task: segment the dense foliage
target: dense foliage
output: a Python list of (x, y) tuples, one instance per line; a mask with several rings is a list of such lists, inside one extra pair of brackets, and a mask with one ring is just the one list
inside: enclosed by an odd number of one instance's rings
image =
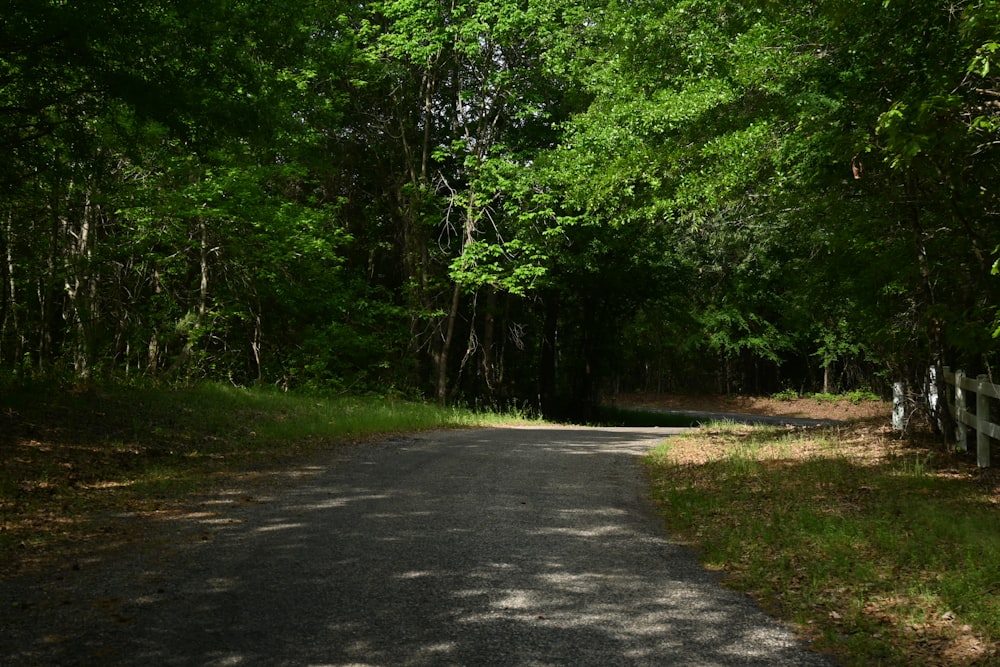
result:
[(929, 364), (988, 373), (996, 359), (1000, 120), (1000, 1), (821, 0), (793, 6), (762, 0), (744, 2), (544, 0), (381, 0), (372, 3), (157, 0), (17, 1), (0, 16), (0, 188), (0, 366), (6, 376), (227, 378), (233, 381), (419, 392), (442, 400), (540, 402), (544, 410), (584, 409), (606, 390), (695, 388), (755, 392), (793, 388), (834, 390), (905, 378), (919, 386)]

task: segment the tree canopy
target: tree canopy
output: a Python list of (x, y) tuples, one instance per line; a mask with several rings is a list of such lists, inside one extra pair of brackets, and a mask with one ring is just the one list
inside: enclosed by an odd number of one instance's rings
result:
[(883, 386), (896, 378), (920, 384), (930, 364), (989, 373), (997, 361), (1000, 131), (1000, 1), (819, 0), (794, 6), (772, 2), (537, 0), (474, 2), (427, 0), (268, 2), (90, 1), (14, 2), (0, 20), (0, 188), (0, 366), (5, 377), (151, 377), (174, 381), (211, 377), (237, 382), (417, 393), (442, 401), (529, 402), (549, 412), (585, 412), (607, 391), (655, 388), (755, 392)]

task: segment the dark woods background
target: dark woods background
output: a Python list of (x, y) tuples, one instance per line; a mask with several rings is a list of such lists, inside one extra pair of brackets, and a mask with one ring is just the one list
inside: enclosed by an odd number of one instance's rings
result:
[(410, 394), (483, 405), (538, 404), (547, 412), (586, 411), (603, 393), (637, 390), (761, 393), (869, 388), (882, 392), (897, 378), (919, 387), (929, 365), (947, 364), (970, 373), (991, 372), (996, 360), (999, 137), (998, 2), (769, 2), (591, 2), (587, 0), (313, 2), (309, 1), (13, 1), (0, 18), (0, 370), (6, 383), (38, 378), (188, 381), (198, 379)]

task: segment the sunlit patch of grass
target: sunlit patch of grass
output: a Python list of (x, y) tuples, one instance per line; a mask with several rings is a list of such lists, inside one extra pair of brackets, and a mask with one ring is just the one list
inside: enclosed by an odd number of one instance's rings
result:
[(1000, 541), (995, 493), (975, 483), (974, 471), (933, 451), (908, 448), (877, 433), (864, 434), (850, 429), (786, 430), (712, 425), (688, 436), (671, 439), (646, 459), (654, 494), (670, 527), (682, 538), (698, 546), (707, 565), (726, 571), (732, 584), (755, 595), (768, 610), (796, 620), (821, 648), (836, 653), (846, 665), (996, 665), (1000, 622)]

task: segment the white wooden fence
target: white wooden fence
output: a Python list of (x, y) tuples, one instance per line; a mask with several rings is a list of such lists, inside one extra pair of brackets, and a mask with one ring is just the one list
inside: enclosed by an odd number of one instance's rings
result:
[[(948, 407), (956, 422), (956, 438), (959, 448), (966, 448), (969, 428), (976, 430), (977, 460), (979, 467), (990, 467), (990, 439), (1000, 439), (1000, 425), (992, 421), (991, 403), (1000, 397), (1000, 386), (989, 382), (986, 375), (980, 375), (976, 378), (968, 377), (961, 371), (953, 371), (948, 367), (944, 367), (944, 379), (947, 387), (946, 398)], [(1000, 420), (1000, 412), (995, 416)]]

